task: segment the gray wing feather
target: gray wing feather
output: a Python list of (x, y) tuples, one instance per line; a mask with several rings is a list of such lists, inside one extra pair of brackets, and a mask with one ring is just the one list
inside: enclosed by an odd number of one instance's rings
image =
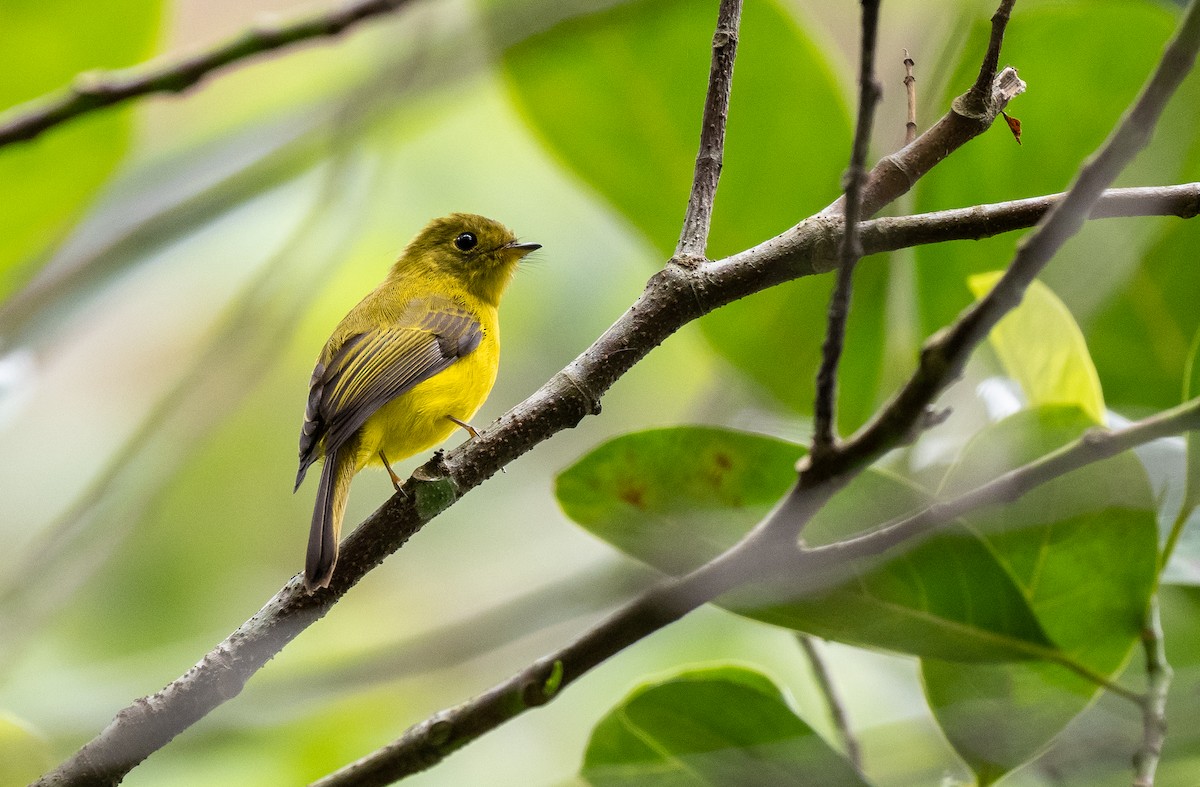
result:
[(438, 298), (410, 304), (396, 324), (356, 335), (345, 342), (328, 364), (318, 363), (313, 373), (300, 440), (300, 465), (295, 483), (298, 488), (311, 464), (323, 453), (334, 450), (352, 436), (379, 407), (446, 368), (478, 347), (482, 340), (482, 327), (472, 314), (452, 301)]

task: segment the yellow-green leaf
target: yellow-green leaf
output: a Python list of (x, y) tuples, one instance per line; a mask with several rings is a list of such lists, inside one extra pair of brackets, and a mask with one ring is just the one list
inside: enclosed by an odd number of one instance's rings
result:
[[(1105, 421), (1105, 405), (1099, 379), (1082, 333), (1074, 318), (1060, 299), (1044, 284), (1035, 280), (1026, 292), (1023, 302), (993, 329), (988, 340), (1006, 374), (1020, 385), (1031, 406), (1052, 405), (1076, 405), (1097, 424)], [(987, 272), (968, 277), (968, 284), (977, 299), (987, 293), (1001, 277), (1001, 272)]]

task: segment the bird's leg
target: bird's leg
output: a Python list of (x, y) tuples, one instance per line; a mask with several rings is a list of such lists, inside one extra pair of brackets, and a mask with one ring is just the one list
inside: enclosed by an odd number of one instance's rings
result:
[(381, 449), (378, 454), (390, 477), (396, 491), (403, 494), (402, 483), (401, 479), (393, 470), (384, 452)]
[(480, 437), (479, 434), (475, 428), (468, 423), (458, 419), (453, 416), (447, 415), (446, 417), (454, 423), (468, 432), (472, 439)]
[[(458, 419), (450, 415), (445, 416), (454, 423), (469, 433), (471, 439), (475, 439), (479, 437), (478, 431), (468, 423)], [(500, 467), (501, 473), (506, 473), (505, 467)]]

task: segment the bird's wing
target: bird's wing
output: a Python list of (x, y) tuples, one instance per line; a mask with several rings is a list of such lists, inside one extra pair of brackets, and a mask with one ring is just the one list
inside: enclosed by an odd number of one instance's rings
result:
[(300, 464), (296, 484), (298, 489), (308, 468), (318, 457), (318, 448), (323, 438), (326, 451), (343, 443), (382, 405), (443, 370), (478, 347), (483, 335), (482, 328), (475, 316), (454, 301), (442, 298), (430, 298), (409, 304), (398, 322), (350, 336), (327, 363), (318, 363), (313, 373), (300, 441)]

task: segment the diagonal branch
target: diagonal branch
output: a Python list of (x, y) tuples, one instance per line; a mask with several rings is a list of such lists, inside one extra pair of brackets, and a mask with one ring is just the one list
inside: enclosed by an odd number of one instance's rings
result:
[[(820, 457), (810, 455), (801, 461), (799, 481), (776, 510), (733, 547), (683, 578), (670, 580), (645, 594), (563, 649), (539, 661), (488, 692), (410, 728), (400, 739), (317, 783), (324, 787), (386, 784), (429, 767), (481, 735), (529, 709), (550, 701), (583, 673), (615, 653), (749, 579), (769, 576), (784, 566), (817, 553), (783, 549), (834, 494), (886, 450), (903, 443), (921, 427), (921, 419), (936, 396), (959, 375), (969, 355), (1004, 314), (1017, 306), (1026, 287), (1067, 239), (1080, 228), (1107, 185), (1146, 143), (1167, 100), (1188, 72), (1200, 46), (1200, 0), (1194, 0), (1153, 75), (1136, 102), (1096, 155), (1085, 163), (1071, 189), (1019, 248), (1013, 262), (992, 291), (926, 344), (916, 373), (890, 403), (851, 440)], [(1113, 450), (1130, 437), (1129, 430), (1082, 437), (1077, 450), (1051, 454), (1041, 472), (1030, 472), (1023, 478), (1034, 486), (1073, 468), (1072, 461), (1088, 450)], [(1195, 418), (1194, 401), (1151, 424), (1135, 424), (1133, 435), (1149, 439), (1162, 435), (1163, 419), (1178, 430)], [(1105, 686), (1137, 702), (1141, 697), (1106, 681)], [(800, 576), (817, 576), (815, 561)]]
[(882, 92), (874, 74), (874, 64), (880, 0), (863, 0), (860, 66), (859, 78), (860, 96), (850, 164), (844, 179), (845, 228), (840, 249), (840, 261), (828, 311), (828, 325), (822, 349), (822, 360), (817, 373), (812, 446), (812, 453), (818, 455), (831, 451), (836, 439), (835, 415), (837, 391), (837, 368), (842, 353), (851, 297), (853, 272), (858, 261), (863, 255), (859, 232), (863, 188), (866, 178), (865, 165), (876, 108)]
[(1019, 303), (1027, 287), (1068, 239), (1078, 232), (1107, 187), (1135, 155), (1147, 145), (1166, 102), (1193, 66), (1200, 43), (1200, 0), (1193, 0), (1149, 81), (1101, 148), (1083, 164), (1069, 192), (1052, 207), (1035, 231), (1022, 241), (1012, 262), (991, 291), (961, 314), (952, 326), (938, 332), (923, 346), (917, 371), (887, 405), (840, 450), (819, 462), (808, 462), (801, 479), (815, 485), (831, 477), (860, 469), (919, 430), (928, 408), (945, 386), (959, 377), (969, 355), (1001, 318)]
[[(136, 701), (118, 713), (112, 723), (39, 784), (112, 783), (212, 709), (237, 695), (250, 677), (306, 627), (321, 617), (357, 582), (436, 515), (515, 458), (599, 408), (599, 400), (611, 385), (662, 341), (688, 322), (722, 305), (783, 282), (820, 272), (840, 222), (816, 216), (787, 232), (739, 254), (692, 269), (669, 265), (650, 279), (641, 297), (600, 337), (573, 362), (476, 439), (448, 453), (440, 468), (447, 477), (433, 482), (408, 481), (406, 498), (396, 494), (347, 538), (330, 589), (308, 596), (295, 577), (256, 613), (184, 675), (154, 695)], [(688, 611), (681, 599), (696, 606), (716, 594), (752, 565), (757, 572), (779, 552), (756, 543), (736, 560), (716, 561), (704, 576), (673, 581), (666, 589), (655, 590), (629, 614), (592, 639), (591, 657), (552, 683), (555, 691), (604, 658)], [(904, 436), (875, 427), (870, 440), (851, 443), (856, 453), (845, 458), (850, 464)], [(475, 722), (459, 745), (524, 710), (527, 705), (488, 705), (512, 710), (505, 715), (486, 715)], [(817, 484), (800, 495), (798, 520), (818, 509), (834, 488)], [(556, 667), (552, 659), (531, 672), (534, 700), (549, 699), (542, 690)], [(452, 739), (440, 726), (426, 742)], [(507, 699), (524, 697), (521, 680)]]
[[(1100, 461), (1161, 437), (1200, 427), (1200, 398), (1118, 430), (1090, 432), (1074, 442), (960, 496), (932, 506), (911, 517), (856, 538), (800, 552), (783, 552), (772, 542), (759, 541), (753, 535), (686, 577), (670, 580), (646, 593), (565, 647), (541, 659), (489, 691), (411, 727), (400, 739), (316, 783), (320, 787), (363, 787), (386, 784), (425, 769), (477, 737), (525, 711), (551, 701), (568, 684), (612, 654), (686, 614), (690, 610), (751, 578), (762, 579), (784, 572), (796, 581), (788, 586), (789, 594), (802, 595), (816, 591), (831, 582), (830, 569), (889, 550), (979, 507), (1016, 499), (1041, 485), (1091, 463)], [(1070, 660), (1059, 663), (1132, 701), (1143, 702), (1142, 696), (1116, 685)], [(824, 500), (808, 499), (808, 513), (814, 512)], [(753, 532), (763, 533), (763, 524)]]
[[(612, 327), (558, 375), (475, 439), (450, 453), (453, 485), (410, 482), (408, 500), (398, 495), (389, 500), (346, 539), (331, 589), (308, 596), (295, 578), (183, 676), (155, 694), (123, 709), (106, 729), (42, 781), (43, 785), (115, 780), (217, 706), (237, 695), (250, 677), (303, 630), (324, 615), (367, 572), (400, 547), (443, 508), (537, 444), (596, 410), (603, 392), (656, 346), (685, 324), (722, 305), (786, 281), (819, 273), (828, 250), (838, 245), (842, 222), (812, 219), (752, 249), (693, 270), (673, 266), (654, 275), (643, 294)], [(869, 254), (953, 238), (980, 237), (1034, 225), (1063, 195), (912, 217), (879, 219), (863, 224), (864, 244)], [(1097, 207), (1094, 214), (1117, 216), (1164, 215), (1195, 216), (1200, 208), (1200, 183), (1174, 187), (1113, 190)], [(705, 294), (703, 312), (696, 306), (699, 293)], [(966, 234), (955, 229), (960, 222), (970, 228)]]
[(675, 260), (697, 262), (705, 258), (714, 200), (723, 163), (723, 151), (742, 6), (742, 0), (722, 0), (712, 43), (712, 56), (707, 93), (702, 118), (699, 150), (696, 159), (692, 186), (678, 244), (674, 256)]
[(158, 64), (146, 64), (123, 70), (86, 72), (77, 76), (69, 87), (10, 109), (0, 116), (0, 146), (33, 139), (45, 131), (70, 120), (141, 96), (157, 93), (179, 93), (193, 87), (209, 75), (240, 61), (312, 39), (334, 37), (363, 21), (393, 12), (408, 4), (413, 0), (347, 0), (340, 5), (321, 13), (282, 24), (259, 24), (205, 52)]
[(880, 554), (928, 533), (960, 516), (983, 507), (1014, 501), (1035, 487), (1073, 471), (1160, 438), (1200, 429), (1200, 397), (1176, 407), (1117, 430), (1093, 429), (1074, 441), (1027, 464), (1009, 471), (981, 486), (951, 499), (939, 502), (913, 515), (852, 538), (835, 543), (803, 550), (797, 560), (797, 573), (833, 566)]

